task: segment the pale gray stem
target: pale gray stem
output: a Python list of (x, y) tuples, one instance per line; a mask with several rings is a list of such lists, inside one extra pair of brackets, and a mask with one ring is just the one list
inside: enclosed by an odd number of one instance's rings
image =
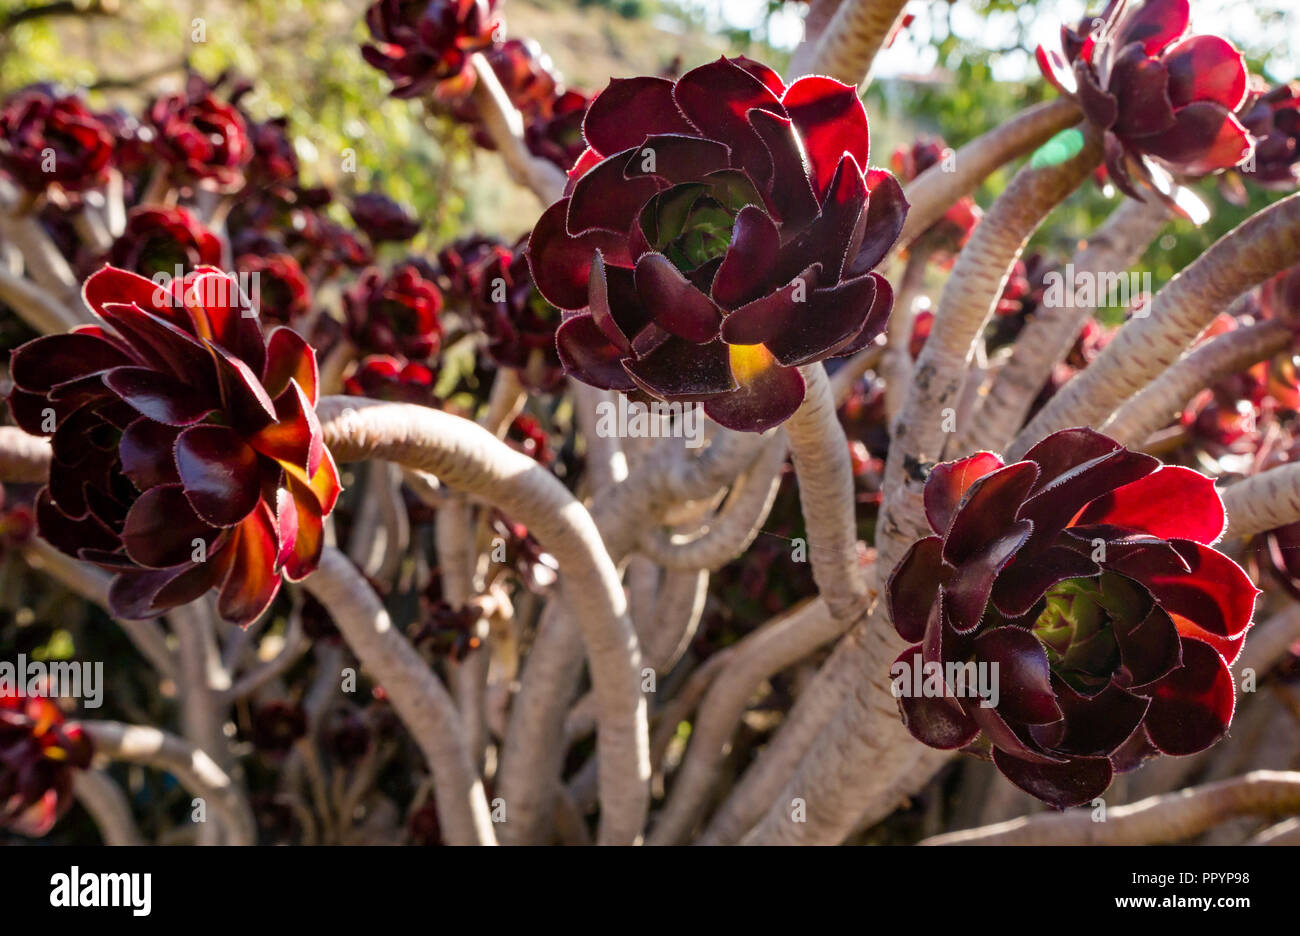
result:
[(133, 725), (112, 721), (85, 721), (78, 723), (94, 744), (96, 756), (156, 768), (172, 774), (186, 790), (212, 808), (225, 831), (227, 845), (252, 845), (256, 843), (256, 825), (246, 800), (231, 778), (206, 753), (180, 737), (153, 727)]
[(848, 84), (864, 87), (870, 83), (870, 73), (873, 62), (897, 22), (902, 16), (908, 0), (842, 0), (817, 42), (807, 66), (807, 73), (828, 75)]
[(75, 772), (73, 776), (73, 791), (78, 801), (92, 817), (100, 832), (104, 844), (110, 846), (132, 846), (144, 844), (136, 825), (125, 795), (117, 784), (105, 771), (94, 768)]
[(1245, 815), (1280, 817), (1300, 811), (1300, 772), (1276, 771), (1256, 771), (1244, 776), (1145, 799), (1136, 803), (1107, 809), (1106, 822), (1095, 822), (1090, 807), (1038, 814), (987, 827), (939, 835), (922, 841), (921, 845), (1143, 845), (1184, 841), (1231, 817)]
[(476, 53), (470, 58), (476, 79), (473, 95), (484, 128), (492, 140), (515, 181), (534, 192), (540, 201), (548, 205), (562, 196), (566, 181), (566, 174), (555, 165), (532, 154), (524, 143), (524, 127), (522, 117), (510, 101), (491, 66), (481, 53)]

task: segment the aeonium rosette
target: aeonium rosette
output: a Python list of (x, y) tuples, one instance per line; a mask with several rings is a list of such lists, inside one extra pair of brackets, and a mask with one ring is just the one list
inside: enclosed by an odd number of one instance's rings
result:
[[(933, 535), (916, 542), (890, 576), (886, 590), (894, 627), (912, 645), (895, 662), (895, 690), (907, 728), (916, 738), (935, 748), (985, 747), (1005, 777), (1040, 799), (1059, 808), (1087, 802), (1107, 788), (1113, 775), (1155, 752), (1184, 756), (1205, 749), (1223, 737), (1234, 713), (1235, 693), (1229, 666), (1241, 649), (1258, 592), (1240, 566), (1211, 546), (1222, 534), (1226, 517), (1213, 481), (1187, 468), (1164, 465), (1088, 429), (1067, 429), (1047, 437), (1013, 465), (985, 452), (934, 467), (924, 489), (924, 505)], [(934, 681), (917, 683), (917, 671)]]
[(186, 185), (203, 182), (222, 192), (235, 192), (245, 184), (243, 171), (254, 155), (244, 119), (237, 107), (220, 99), (214, 92), (214, 86), (196, 74), (189, 74), (184, 91), (159, 96), (149, 104), (146, 116), (155, 133), (153, 146), (156, 157), (169, 165), (174, 181)]
[(459, 298), (463, 299), (476, 324), (487, 337), (487, 352), (498, 365), (515, 370), (523, 382), (532, 389), (547, 391), (555, 389), (563, 378), (563, 371), (557, 354), (555, 334), (562, 316), (535, 288), (522, 243), (512, 248), (503, 244), (474, 239), (444, 249), (439, 255), (442, 272)]
[(384, 72), (394, 85), (391, 95), (398, 98), (417, 97), (432, 89), (437, 97), (455, 99), (468, 93), (476, 82), (470, 59), (474, 53), (492, 48), (504, 25), (496, 0), (377, 0), (366, 10), (365, 21), (376, 44), (363, 46), (361, 52), (368, 64)]
[(63, 192), (78, 192), (104, 182), (114, 153), (113, 136), (103, 122), (90, 111), (79, 97), (60, 93), (50, 86), (36, 85), (17, 92), (5, 100), (0, 108), (0, 169), (32, 194), (43, 194), (52, 186)]
[(279, 327), (266, 334), (234, 278), (205, 266), (166, 287), (127, 271), (105, 266), (86, 281), (83, 298), (103, 323), (33, 340), (12, 353), (10, 407), (18, 424), (29, 433), (53, 436), (49, 480), (35, 502), (38, 532), (58, 549), (115, 573), (108, 597), (113, 614), (128, 619), (147, 618), (218, 588), (218, 611), (226, 619), (244, 626), (258, 617), (277, 594), (283, 574), (296, 581), (316, 569), (323, 544), (323, 522), (340, 494), (337, 469), (324, 443), (315, 412), (318, 387), (315, 353), (294, 330)]
[(72, 780), (74, 770), (89, 767), (93, 746), (78, 725), (66, 723), (63, 712), (54, 700), (40, 695), (29, 695), (11, 688), (0, 689), (0, 826), (28, 836), (44, 836), (73, 803)]
[(222, 256), (221, 240), (189, 210), (181, 206), (167, 207), (137, 206), (129, 212), (124, 231), (114, 242), (108, 253), (108, 260), (113, 265), (151, 278), (160, 273), (173, 276), (179, 267), (182, 275), (201, 266), (219, 264)]
[(805, 77), (787, 87), (770, 68), (744, 58), (722, 58), (671, 81), (657, 76), (614, 81), (592, 101), (583, 125), (588, 148), (571, 171), (567, 194), (544, 213), (531, 235), (528, 254), (536, 286), (551, 305), (574, 312), (557, 330), (558, 351), (568, 374), (599, 388), (644, 392), (670, 402), (702, 402), (710, 416), (728, 428), (762, 432), (796, 411), (806, 390), (799, 366), (856, 351), (880, 334), (892, 306), (892, 289), (874, 269), (900, 234), (907, 205), (896, 179), (885, 171), (866, 169), (870, 143), (867, 116), (854, 88), (825, 77)]
[(1237, 166), (1251, 154), (1255, 141), (1235, 113), (1247, 98), (1249, 79), (1242, 55), (1229, 41), (1214, 35), (1189, 35), (1190, 17), (1189, 0), (1111, 0), (1099, 18), (1086, 18), (1078, 29), (1061, 27), (1062, 54), (1038, 46), (1037, 59), (1045, 77), (1063, 93), (1075, 98), (1090, 122), (1105, 131), (1105, 155), (1110, 178), (1125, 193), (1142, 200), (1138, 186), (1145, 187), (1177, 209), (1166, 172), (1195, 178)]
[(353, 343), (364, 352), (402, 356), (414, 361), (426, 361), (438, 352), (442, 339), (442, 327), (439, 315), (443, 304), (442, 294), (435, 283), (423, 275), (426, 271), (412, 261), (399, 265), (386, 275), (379, 269), (367, 269), (345, 295), (345, 315), (348, 334)]

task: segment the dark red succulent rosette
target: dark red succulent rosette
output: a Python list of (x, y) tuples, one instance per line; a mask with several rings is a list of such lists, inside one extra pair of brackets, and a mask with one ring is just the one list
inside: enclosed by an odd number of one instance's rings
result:
[(353, 221), (366, 235), (372, 244), (377, 245), (384, 242), (402, 242), (412, 239), (420, 230), (420, 224), (409, 208), (378, 192), (370, 192), (355, 196), (349, 209)]
[(76, 95), (63, 94), (49, 85), (34, 85), (10, 95), (0, 106), (0, 169), (31, 194), (43, 194), (52, 186), (68, 193), (76, 193), (104, 182), (114, 154), (114, 139), (108, 128)]
[(1086, 18), (1077, 30), (1062, 26), (1060, 53), (1038, 46), (1037, 59), (1045, 77), (1063, 93), (1076, 99), (1090, 122), (1105, 131), (1105, 159), (1111, 180), (1126, 194), (1142, 200), (1141, 188), (1154, 193), (1177, 210), (1165, 170), (1177, 176), (1200, 177), (1239, 165), (1251, 154), (1255, 140), (1235, 114), (1247, 98), (1249, 78), (1241, 53), (1227, 40), (1213, 35), (1190, 35), (1190, 0), (1111, 0), (1100, 18)]
[(390, 95), (399, 98), (419, 97), (432, 89), (437, 97), (452, 99), (462, 97), (472, 89), (475, 78), (469, 59), (474, 53), (492, 48), (504, 25), (497, 0), (378, 0), (367, 9), (365, 20), (375, 44), (362, 46), (362, 54), (367, 63), (383, 72), (395, 85)]
[(323, 441), (315, 411), (318, 389), (315, 353), (294, 330), (279, 327), (266, 334), (234, 278), (206, 266), (165, 288), (126, 270), (106, 266), (86, 280), (83, 299), (103, 323), (31, 341), (12, 353), (10, 408), (18, 424), (29, 433), (53, 436), (49, 481), (36, 500), (38, 532), (59, 550), (115, 573), (108, 597), (113, 614), (126, 619), (145, 619), (219, 588), (217, 607), (223, 618), (246, 626), (267, 608), (279, 590), (282, 573), (297, 581), (316, 569), (323, 544), (323, 523), (340, 494), (337, 469)]
[(307, 714), (300, 704), (278, 699), (257, 705), (251, 715), (250, 738), (254, 746), (259, 752), (276, 757), (286, 755), (297, 741), (306, 736), (308, 725)]
[(311, 290), (309, 282), (297, 261), (291, 254), (284, 252), (268, 252), (255, 254), (245, 254), (236, 258), (234, 266), (239, 273), (249, 277), (256, 277), (255, 299), (258, 312), (264, 319), (281, 324), (289, 324), (310, 310), (311, 304)]
[(250, 186), (270, 191), (280, 197), (288, 197), (297, 188), (299, 177), (299, 160), (289, 135), (287, 118), (279, 117), (261, 121), (255, 121), (244, 116), (252, 155), (245, 174)]
[(40, 695), (28, 695), (17, 689), (7, 688), (0, 692), (0, 826), (30, 837), (44, 836), (67, 810), (73, 801), (72, 784), (74, 770), (89, 767), (92, 756), (92, 744), (78, 725), (67, 723), (62, 711), (54, 700)]
[(1245, 106), (1241, 113), (1241, 122), (1257, 139), (1254, 160), (1243, 168), (1242, 176), (1248, 181), (1268, 189), (1286, 191), (1296, 188), (1300, 181), (1300, 81), (1292, 81), (1277, 86), (1256, 97)]
[(573, 313), (556, 333), (560, 358), (569, 374), (596, 387), (626, 391), (639, 389), (668, 402), (701, 402), (711, 417), (728, 428), (762, 432), (794, 413), (806, 392), (799, 366), (859, 350), (881, 333), (892, 305), (892, 289), (873, 269), (894, 245), (908, 208), (897, 180), (886, 171), (865, 169), (869, 153), (868, 121), (855, 89), (828, 78), (806, 77), (787, 87), (770, 68), (744, 58), (721, 59), (690, 71), (675, 82), (654, 76), (614, 81), (592, 101), (583, 126), (589, 148), (572, 170), (568, 194), (546, 211), (531, 234), (528, 253), (535, 282), (546, 300)]
[(218, 265), (222, 259), (222, 245), (220, 239), (184, 207), (159, 208), (139, 206), (129, 212), (125, 229), (109, 250), (108, 261), (113, 265), (150, 278), (160, 273), (172, 277), (180, 270), (182, 275), (199, 267)]
[(516, 371), (523, 383), (534, 390), (552, 391), (561, 383), (564, 373), (556, 348), (556, 332), (563, 314), (546, 301), (534, 285), (522, 243), (512, 248), (498, 244), (482, 245), (453, 259), (448, 250), (440, 254), (445, 274), (464, 291), (471, 317), (488, 338), (486, 350), (496, 364)]
[(1113, 774), (1156, 752), (1183, 756), (1205, 749), (1223, 737), (1232, 719), (1236, 697), (1229, 667), (1241, 650), (1258, 593), (1243, 569), (1211, 547), (1225, 528), (1222, 502), (1211, 480), (1185, 467), (1164, 466), (1089, 429), (1066, 429), (1047, 437), (1013, 465), (985, 452), (934, 467), (923, 492), (927, 518), (935, 534), (915, 543), (888, 579), (887, 596), (895, 630), (911, 644), (894, 665), (907, 673), (950, 664), (997, 667), (998, 698), (991, 708), (947, 674), (935, 691), (914, 692), (910, 675), (895, 685), (907, 730), (924, 743), (942, 750), (985, 745), (1002, 773), (1025, 791), (1058, 808), (1086, 803), (1106, 789)]
[(439, 316), (443, 303), (442, 294), (434, 282), (423, 275), (416, 264), (407, 262), (397, 266), (388, 274), (373, 268), (364, 272), (346, 295), (345, 310), (349, 337), (363, 352), (405, 357), (415, 362), (424, 362), (436, 354), (441, 346), (442, 328)]
[(567, 171), (571, 169), (584, 151), (586, 146), (582, 132), (582, 126), (591, 98), (577, 90), (567, 90), (554, 98), (543, 112), (532, 119), (525, 125), (525, 143), (531, 153), (550, 162)]
[(370, 355), (359, 361), (344, 383), (345, 393), (353, 396), (430, 406), (436, 405), (437, 401), (434, 391), (437, 377), (436, 373), (426, 366), (386, 355)]
[(245, 184), (244, 170), (252, 158), (253, 152), (245, 121), (237, 107), (220, 99), (211, 85), (200, 76), (191, 73), (184, 91), (161, 96), (152, 101), (146, 111), (146, 118), (154, 131), (153, 147), (155, 155), (169, 166), (174, 182), (186, 185), (203, 182), (223, 192), (235, 192)]

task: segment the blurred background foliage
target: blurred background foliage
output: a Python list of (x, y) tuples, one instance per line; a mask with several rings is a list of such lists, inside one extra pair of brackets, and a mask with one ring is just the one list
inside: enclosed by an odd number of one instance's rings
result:
[[(257, 82), (249, 104), (257, 116), (288, 115), (307, 183), (327, 183), (346, 194), (377, 186), (414, 207), (426, 225), (418, 247), (433, 248), (473, 230), (510, 237), (525, 233), (541, 206), (509, 182), (494, 154), (476, 150), (462, 127), (424, 116), (417, 104), (390, 99), (385, 79), (361, 60), (366, 0), (0, 0), (0, 92), (38, 80), (88, 87), (96, 105), (120, 104), (136, 111), (152, 92), (177, 84), (187, 63), (210, 77), (229, 68)], [(1032, 47), (1064, 17), (1072, 21), (1082, 6), (1068, 0), (941, 0), (914, 4), (916, 17), (900, 44), (917, 51), (914, 68), (880, 76), (866, 94), (875, 139), (873, 161), (885, 165), (893, 149), (923, 133), (939, 134), (956, 147), (1053, 93), (1032, 64)], [(506, 0), (507, 33), (537, 39), (573, 88), (596, 91), (611, 77), (688, 68), (722, 54), (745, 53), (782, 69), (788, 59), (790, 26), (803, 3), (771, 0)], [(1210, 180), (1199, 187), (1214, 216), (1202, 229), (1181, 221), (1156, 243), (1141, 264), (1158, 286), (1249, 213), (1277, 196), (1255, 191), (1247, 208), (1226, 203)], [(1099, 186), (1084, 186), (1030, 245), (1065, 258), (1116, 204)], [(1253, 67), (1267, 72), (1270, 58), (1289, 53), (1286, 29), (1275, 28), (1294, 0), (1262, 0), (1232, 13), (1233, 21), (1250, 19), (1243, 44)], [(987, 208), (1015, 169), (995, 173), (975, 195)], [(1220, 11), (1226, 0), (1197, 0), (1192, 21), (1202, 7)], [(356, 174), (344, 171), (355, 153)]]

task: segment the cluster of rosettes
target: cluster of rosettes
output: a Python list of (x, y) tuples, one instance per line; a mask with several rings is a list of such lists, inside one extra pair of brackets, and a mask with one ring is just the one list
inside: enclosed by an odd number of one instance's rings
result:
[(669, 402), (701, 402), (711, 417), (728, 428), (760, 432), (787, 419), (802, 402), (806, 388), (799, 366), (859, 350), (881, 333), (892, 305), (892, 289), (874, 269), (898, 239), (908, 205), (891, 173), (865, 169), (869, 155), (868, 118), (854, 88), (824, 77), (805, 77), (787, 87), (771, 69), (742, 57), (702, 65), (674, 81), (654, 76), (614, 81), (592, 101), (583, 125), (588, 148), (571, 171), (567, 194), (544, 213), (532, 233), (527, 252), (537, 288), (552, 305), (572, 312), (556, 333), (560, 358), (569, 374), (596, 387), (648, 393)]
[[(953, 203), (941, 218), (918, 238), (918, 242), (931, 252), (942, 267), (951, 268), (958, 253), (968, 240), (984, 214), (971, 195), (963, 195)], [(912, 146), (899, 146), (892, 155), (890, 165), (897, 178), (904, 183), (909, 183), (922, 173), (953, 158), (953, 152), (940, 137), (924, 137), (916, 140)]]
[(37, 837), (45, 835), (71, 804), (73, 771), (89, 767), (92, 755), (91, 743), (78, 726), (66, 723), (63, 713), (52, 699), (11, 689), (0, 691), (0, 825), (23, 835)]
[(1061, 28), (1062, 53), (1039, 47), (1036, 54), (1044, 76), (1062, 92), (1076, 99), (1090, 122), (1105, 132), (1105, 158), (1111, 181), (1129, 196), (1142, 199), (1139, 188), (1147, 189), (1176, 207), (1164, 169), (1177, 176), (1198, 177), (1234, 167), (1248, 159), (1255, 141), (1235, 113), (1247, 99), (1249, 80), (1242, 54), (1228, 41), (1218, 36), (1190, 35), (1190, 0), (1111, 0), (1100, 18), (1086, 17), (1077, 29)]
[(40, 194), (56, 188), (61, 194), (78, 193), (105, 181), (114, 151), (114, 138), (103, 122), (90, 111), (79, 97), (61, 93), (47, 85), (36, 85), (20, 91), (6, 100), (0, 111), (0, 169), (31, 194)]
[(288, 327), (265, 333), (234, 277), (205, 267), (164, 288), (129, 271), (105, 267), (86, 280), (83, 299), (103, 323), (32, 341), (12, 353), (10, 408), (17, 423), (28, 433), (53, 436), (49, 481), (36, 500), (39, 533), (59, 550), (115, 573), (108, 597), (114, 614), (127, 619), (147, 618), (218, 588), (218, 610), (225, 619), (246, 626), (264, 611), (278, 592), (282, 573), (296, 581), (316, 569), (323, 545), (323, 523), (340, 493), (337, 470), (323, 440), (315, 412), (318, 388), (315, 352)]
[(442, 99), (458, 99), (472, 90), (475, 78), (470, 59), (474, 53), (492, 48), (504, 25), (496, 0), (377, 0), (367, 10), (365, 20), (375, 44), (362, 46), (362, 55), (370, 65), (382, 71), (394, 84), (391, 95), (398, 98), (418, 97), (430, 91)]
[(556, 349), (556, 331), (563, 316), (536, 290), (521, 241), (513, 247), (490, 240), (477, 238), (455, 243), (439, 253), (439, 262), (451, 297), (461, 301), (475, 324), (487, 337), (486, 351), (497, 365), (515, 370), (526, 385), (538, 391), (554, 390), (562, 380), (563, 371)]
[(244, 170), (254, 156), (245, 119), (236, 106), (219, 98), (210, 84), (197, 74), (190, 74), (185, 90), (157, 97), (147, 108), (146, 117), (154, 132), (153, 144), (155, 156), (166, 164), (175, 183), (185, 185), (203, 183), (223, 192), (238, 191), (244, 184)]
[(1235, 696), (1231, 670), (1252, 618), (1257, 591), (1241, 567), (1211, 546), (1224, 532), (1223, 504), (1211, 480), (1187, 468), (1164, 465), (1088, 429), (1068, 429), (1051, 435), (1010, 466), (986, 452), (934, 467), (924, 489), (925, 512), (934, 534), (915, 543), (888, 579), (887, 596), (894, 627), (911, 645), (895, 662), (895, 691), (908, 731), (930, 747), (990, 749), (998, 769), (1016, 785), (1057, 808), (1086, 803), (1106, 789), (1114, 774), (1157, 752), (1184, 756), (1205, 749), (1224, 736), (1233, 716)]

